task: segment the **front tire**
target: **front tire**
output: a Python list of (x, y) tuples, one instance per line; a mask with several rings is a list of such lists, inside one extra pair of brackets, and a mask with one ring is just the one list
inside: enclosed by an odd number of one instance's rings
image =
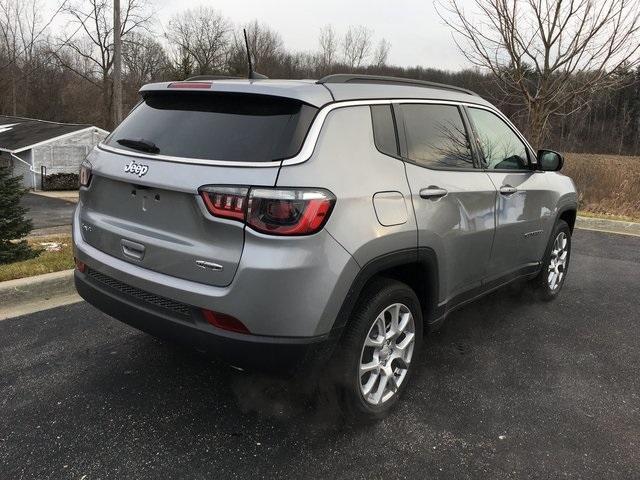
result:
[(341, 403), (345, 412), (352, 417), (361, 420), (376, 420), (385, 417), (394, 406), (407, 387), (422, 344), (423, 322), (420, 304), (413, 290), (403, 283), (389, 279), (376, 279), (366, 287), (355, 307), (352, 317), (339, 344), (334, 365)]
[(551, 300), (557, 297), (563, 286), (567, 276), (570, 258), (571, 248), (571, 230), (567, 223), (563, 220), (559, 220), (556, 225), (553, 232), (543, 260), (542, 269), (537, 277), (533, 280), (535, 288), (540, 299), (547, 301)]

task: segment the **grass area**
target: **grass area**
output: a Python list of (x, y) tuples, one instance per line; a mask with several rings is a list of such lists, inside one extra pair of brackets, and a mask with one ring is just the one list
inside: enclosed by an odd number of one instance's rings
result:
[(0, 265), (0, 281), (10, 280), (59, 271), (69, 269), (74, 267), (71, 234), (65, 234), (61, 235), (55, 235), (30, 238), (29, 243), (35, 248), (44, 250), (35, 258), (9, 264)]
[(591, 218), (611, 220), (627, 222), (639, 222), (640, 220), (639, 218), (628, 216), (608, 214), (604, 214), (594, 213), (589, 211), (579, 210), (578, 212), (578, 216), (586, 217)]
[(569, 153), (566, 157), (565, 165), (562, 172), (574, 179), (579, 195), (579, 209), (581, 215), (590, 214), (601, 218), (618, 219), (633, 221), (640, 221), (640, 157), (609, 155)]

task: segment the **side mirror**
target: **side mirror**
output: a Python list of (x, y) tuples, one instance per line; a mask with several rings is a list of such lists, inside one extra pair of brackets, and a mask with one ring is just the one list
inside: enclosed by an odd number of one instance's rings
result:
[(538, 169), (544, 171), (559, 171), (562, 167), (564, 162), (564, 158), (560, 153), (550, 150), (539, 150), (537, 153)]

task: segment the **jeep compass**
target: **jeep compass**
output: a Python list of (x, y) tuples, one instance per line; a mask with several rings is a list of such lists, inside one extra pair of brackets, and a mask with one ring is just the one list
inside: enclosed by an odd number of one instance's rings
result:
[(339, 393), (341, 404), (353, 417), (380, 418), (391, 409), (408, 385), (426, 332), (436, 329), (453, 309), (507, 284), (526, 281), (542, 300), (556, 298), (566, 279), (578, 198), (572, 180), (559, 173), (564, 158), (551, 150), (534, 151), (524, 137), (499, 110), (473, 92), (452, 86), (397, 78), (333, 74), (318, 81), (212, 79), (149, 84), (140, 89), (141, 101), (112, 133), (90, 153), (81, 168), (80, 199), (74, 217), (75, 282), (81, 296), (106, 313), (141, 330), (211, 352), (240, 367), (319, 366)]

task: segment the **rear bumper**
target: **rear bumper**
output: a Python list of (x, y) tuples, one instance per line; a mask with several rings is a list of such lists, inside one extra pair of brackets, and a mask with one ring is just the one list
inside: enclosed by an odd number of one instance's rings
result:
[(135, 289), (127, 291), (108, 284), (89, 273), (75, 271), (75, 283), (78, 293), (89, 303), (111, 316), (136, 328), (161, 338), (187, 345), (216, 356), (233, 365), (245, 368), (264, 370), (296, 370), (306, 366), (311, 368), (328, 359), (332, 352), (337, 333), (311, 337), (276, 337), (240, 334), (219, 329), (208, 324), (204, 319), (197, 308), (184, 305), (179, 309), (172, 305), (168, 307), (160, 302), (147, 301), (153, 294), (146, 298), (142, 294), (148, 293)]
[(263, 235), (246, 229), (242, 256), (233, 280), (228, 286), (216, 286), (185, 279), (151, 270), (134, 261), (126, 261), (101, 251), (85, 241), (80, 228), (92, 228), (82, 223), (80, 214), (83, 204), (80, 200), (75, 213), (73, 226), (74, 256), (96, 271), (132, 287), (184, 304), (207, 309), (237, 318), (256, 336), (308, 338), (329, 334), (332, 330), (340, 308), (359, 269), (354, 259), (324, 230), (314, 235), (303, 237), (277, 237)]

